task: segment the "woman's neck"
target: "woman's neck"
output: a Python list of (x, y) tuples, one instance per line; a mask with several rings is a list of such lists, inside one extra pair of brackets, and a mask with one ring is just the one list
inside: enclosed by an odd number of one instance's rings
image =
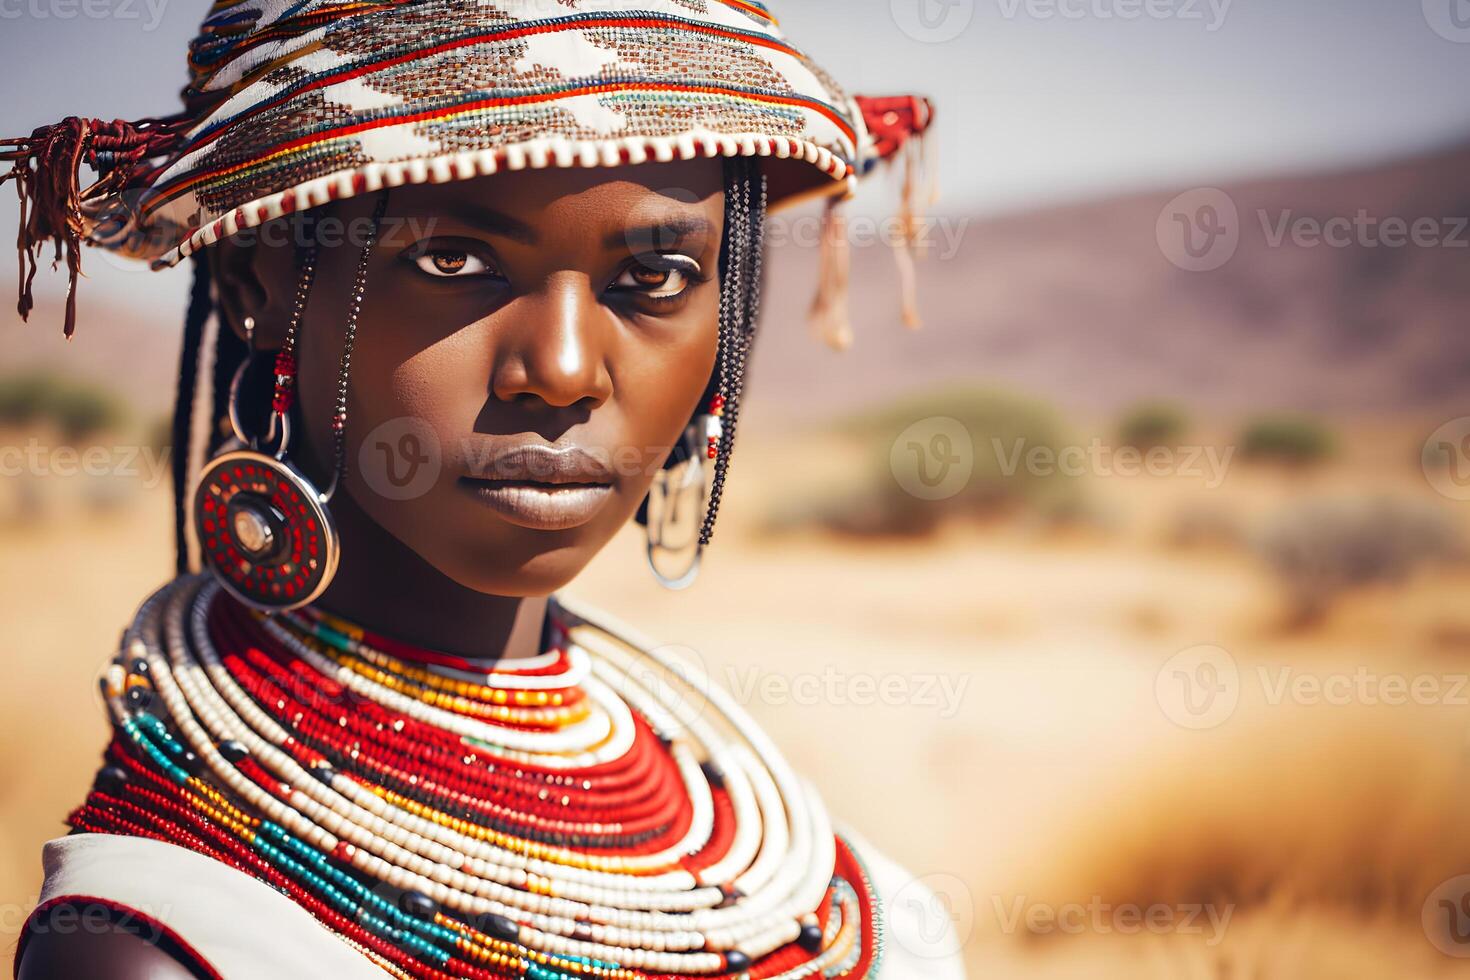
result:
[(487, 595), (465, 587), (442, 574), (361, 512), (343, 492), (334, 499), (332, 509), (343, 543), (344, 559), (317, 607), (366, 629), (400, 641), (481, 663), (528, 658), (542, 653), (548, 607), (548, 598)]

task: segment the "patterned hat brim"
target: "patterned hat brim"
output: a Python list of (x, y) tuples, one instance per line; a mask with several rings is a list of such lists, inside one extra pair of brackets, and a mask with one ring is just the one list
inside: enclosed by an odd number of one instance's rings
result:
[(170, 155), (137, 184), (127, 206), (96, 214), (92, 240), (168, 266), (208, 245), (284, 214), (386, 187), (453, 181), (524, 169), (613, 166), (713, 157), (760, 156), (803, 166), (772, 165), (770, 203), (779, 208), (806, 193), (841, 193), (862, 170), (867, 133), (862, 111), (829, 76), (786, 40), (763, 4), (741, 0), (386, 0), (219, 0), (191, 49), (194, 100), (209, 107), (180, 136)]
[[(318, 177), (243, 204), (188, 233), (151, 262), (157, 268), (170, 267), (205, 247), (288, 214), (388, 188), (410, 185), (441, 184), (525, 169), (610, 167), (722, 157), (761, 157), (774, 161), (766, 166), (771, 210), (776, 211), (813, 198), (851, 194), (858, 170), (826, 148), (809, 141), (771, 137), (763, 134), (724, 135), (692, 132), (675, 136), (582, 142), (535, 140), (503, 147), (391, 162), (374, 162)], [(142, 236), (156, 238), (164, 227), (156, 220), (143, 226)], [(93, 240), (102, 245), (99, 232), (94, 231)]]

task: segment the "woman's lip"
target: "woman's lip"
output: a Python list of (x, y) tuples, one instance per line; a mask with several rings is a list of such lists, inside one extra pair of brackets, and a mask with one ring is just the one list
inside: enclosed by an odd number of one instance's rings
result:
[(612, 496), (613, 486), (602, 483), (551, 484), (500, 480), (485, 480), (463, 477), (457, 483), (478, 500), (513, 523), (530, 529), (559, 530), (575, 527), (587, 523)]

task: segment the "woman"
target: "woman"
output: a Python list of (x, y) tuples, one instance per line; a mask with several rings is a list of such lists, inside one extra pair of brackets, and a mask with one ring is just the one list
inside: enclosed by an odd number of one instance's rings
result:
[[(866, 845), (843, 834), (737, 703), (604, 616), (553, 598), (631, 516), (648, 526), (654, 572), (675, 587), (690, 580), (715, 524), (757, 312), (765, 211), (808, 194), (833, 194), (928, 123), (922, 100), (851, 100), (783, 39), (763, 5), (745, 0), (221, 1), (192, 47), (185, 113), (135, 124), (73, 119), (10, 143), (22, 192), (25, 255), (52, 240), (76, 276), (81, 239), (167, 266), (189, 256), (197, 266), (176, 411), (178, 514), (180, 576), (144, 602), (101, 681), (116, 735), (70, 835), (45, 846), (46, 885), (17, 951), (17, 977), (367, 977), (960, 976), (930, 894)], [(828, 288), (817, 313), (840, 323), (840, 295)], [(76, 186), (80, 160), (102, 175), (85, 193)], [(668, 546), (682, 528), (692, 548)]]

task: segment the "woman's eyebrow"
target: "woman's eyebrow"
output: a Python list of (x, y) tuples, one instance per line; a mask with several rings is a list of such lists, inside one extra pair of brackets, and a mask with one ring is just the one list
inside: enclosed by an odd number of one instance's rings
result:
[(711, 235), (711, 221), (699, 215), (677, 215), (659, 218), (645, 224), (631, 225), (624, 229), (611, 232), (604, 237), (603, 246), (608, 249), (620, 249), (626, 247), (634, 253), (656, 251), (691, 238)]
[(455, 210), (455, 217), (486, 232), (509, 238), (527, 245), (535, 244), (537, 237), (535, 230), (530, 226), (508, 215), (480, 205), (466, 204)]

